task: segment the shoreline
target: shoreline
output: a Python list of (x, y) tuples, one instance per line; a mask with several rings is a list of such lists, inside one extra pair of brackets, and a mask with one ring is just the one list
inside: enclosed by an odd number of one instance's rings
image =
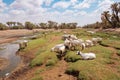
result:
[(17, 30), (8, 30), (0, 31), (0, 44), (9, 43), (18, 39), (18, 38), (30, 35), (43, 30), (39, 29), (35, 29), (31, 30), (23, 29), (19, 29)]

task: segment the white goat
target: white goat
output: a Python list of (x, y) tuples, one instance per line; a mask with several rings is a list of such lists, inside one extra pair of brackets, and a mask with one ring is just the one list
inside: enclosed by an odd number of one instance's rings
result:
[(90, 47), (94, 45), (92, 41), (90, 40), (85, 40), (86, 47)]
[(55, 46), (50, 50), (57, 53), (59, 53), (62, 57), (66, 51), (65, 46), (64, 44), (59, 44)]
[(75, 40), (79, 39), (74, 35), (72, 35), (74, 34), (70, 35), (70, 39)]
[(66, 39), (64, 42), (65, 47), (68, 49), (70, 49), (71, 46), (70, 41), (71, 40)]
[(96, 38), (92, 38), (92, 42), (95, 44), (100, 43), (102, 40), (102, 38), (98, 37)]
[(62, 40), (64, 40), (69, 39), (70, 35), (69, 34), (65, 34), (63, 35), (62, 36)]
[(20, 42), (19, 45), (19, 50), (22, 49), (24, 49), (26, 46), (27, 48), (28, 40), (24, 40)]
[(80, 55), (81, 56), (83, 60), (91, 60), (96, 58), (96, 55), (93, 53), (83, 53), (79, 51), (77, 51), (77, 55)]
[(94, 34), (96, 32), (92, 31), (86, 31), (89, 33)]
[(78, 45), (78, 47), (81, 46), (82, 47), (82, 51), (85, 47), (85, 44), (79, 40), (71, 40), (70, 43), (70, 48), (74, 48), (74, 51)]

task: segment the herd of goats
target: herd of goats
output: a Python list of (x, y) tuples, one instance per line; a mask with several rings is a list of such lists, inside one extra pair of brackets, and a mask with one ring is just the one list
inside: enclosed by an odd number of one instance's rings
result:
[(96, 58), (96, 57), (95, 53), (90, 53), (92, 52), (86, 53), (85, 53), (80, 52), (86, 48), (86, 47), (90, 47), (96, 45), (96, 44), (101, 42), (102, 40), (103, 39), (99, 37), (95, 38), (90, 39), (92, 40), (88, 40), (78, 39), (75, 35), (71, 34), (73, 35), (68, 34), (64, 34), (62, 37), (62, 40), (64, 40), (64, 43), (58, 44), (56, 45), (52, 48), (51, 49), (52, 53), (53, 52), (59, 53), (57, 54), (62, 57), (63, 56), (66, 54), (67, 50), (74, 50), (72, 51), (76, 50), (77, 47), (81, 47), (81, 51), (77, 51), (77, 53), (75, 54), (82, 56), (80, 57), (84, 60), (91, 60)]
[[(76, 54), (82, 56), (80, 57), (84, 60), (89, 60), (97, 58), (96, 57), (95, 53), (90, 53), (92, 52), (86, 53), (82, 53), (81, 51), (88, 47), (90, 47), (96, 45), (96, 44), (101, 42), (102, 40), (103, 39), (99, 37), (95, 38), (90, 39), (92, 40), (88, 40), (78, 39), (75, 35), (71, 34), (73, 35), (68, 34), (64, 34), (63, 36), (62, 34), (62, 40), (64, 40), (64, 43), (58, 44), (56, 45), (52, 48), (51, 49), (52, 52), (54, 52), (58, 53), (58, 57), (60, 57), (60, 58), (64, 56), (65, 56), (65, 55), (68, 50), (72, 50), (73, 51), (77, 49), (78, 47), (80, 49), (81, 47), (81, 50), (77, 51)], [(23, 42), (19, 43), (20, 49), (18, 50), (23, 49), (26, 47), (27, 47), (28, 40), (24, 40)]]

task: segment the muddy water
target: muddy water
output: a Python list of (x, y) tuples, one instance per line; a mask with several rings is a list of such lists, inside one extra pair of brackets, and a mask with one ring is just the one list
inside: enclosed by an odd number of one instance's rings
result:
[(0, 45), (0, 47), (4, 48), (1, 50), (0, 51), (0, 57), (2, 57), (8, 59), (9, 63), (7, 67), (3, 70), (0, 71), (0, 77), (4, 77), (6, 73), (9, 73), (13, 71), (19, 64), (21, 60), (20, 56), (16, 55), (16, 51), (17, 52), (19, 48), (19, 44), (9, 43), (8, 44)]

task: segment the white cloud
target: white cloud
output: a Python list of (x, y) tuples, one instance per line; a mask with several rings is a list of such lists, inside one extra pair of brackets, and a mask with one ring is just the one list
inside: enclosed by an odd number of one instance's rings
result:
[(73, 12), (75, 11), (70, 10), (67, 10), (61, 14), (64, 16), (67, 15), (65, 16), (70, 16), (75, 13)]
[(54, 1), (52, 0), (45, 0), (45, 5), (48, 6)]
[(36, 1), (32, 0), (15, 0), (10, 6), (11, 8), (16, 9), (32, 9), (30, 8), (34, 9), (32, 8), (40, 7), (43, 3), (45, 1), (41, 0), (34, 0)]
[(92, 2), (93, 3), (96, 1), (94, 0), (85, 0), (81, 3), (79, 3), (79, 4), (74, 6), (74, 8), (80, 9), (89, 8), (90, 8)]
[(22, 10), (11, 10), (9, 13), (14, 16), (15, 15), (21, 15), (22, 13), (22, 15), (26, 13)]
[(88, 13), (85, 11), (80, 11), (75, 14), (76, 15), (86, 15)]
[(56, 8), (64, 8), (64, 9), (69, 7), (71, 3), (69, 2), (64, 1), (60, 1), (56, 3), (51, 7)]
[(1, 0), (0, 1), (0, 12), (3, 12), (6, 8), (7, 10), (6, 4)]
[(110, 10), (110, 5), (115, 2), (111, 0), (106, 0), (102, 1), (99, 1), (97, 8), (98, 7), (95, 11), (92, 12), (95, 13), (97, 14), (95, 15), (102, 15), (100, 14), (104, 11), (106, 11)]
[(75, 5), (78, 1), (79, 0), (70, 0), (71, 4), (71, 5)]

